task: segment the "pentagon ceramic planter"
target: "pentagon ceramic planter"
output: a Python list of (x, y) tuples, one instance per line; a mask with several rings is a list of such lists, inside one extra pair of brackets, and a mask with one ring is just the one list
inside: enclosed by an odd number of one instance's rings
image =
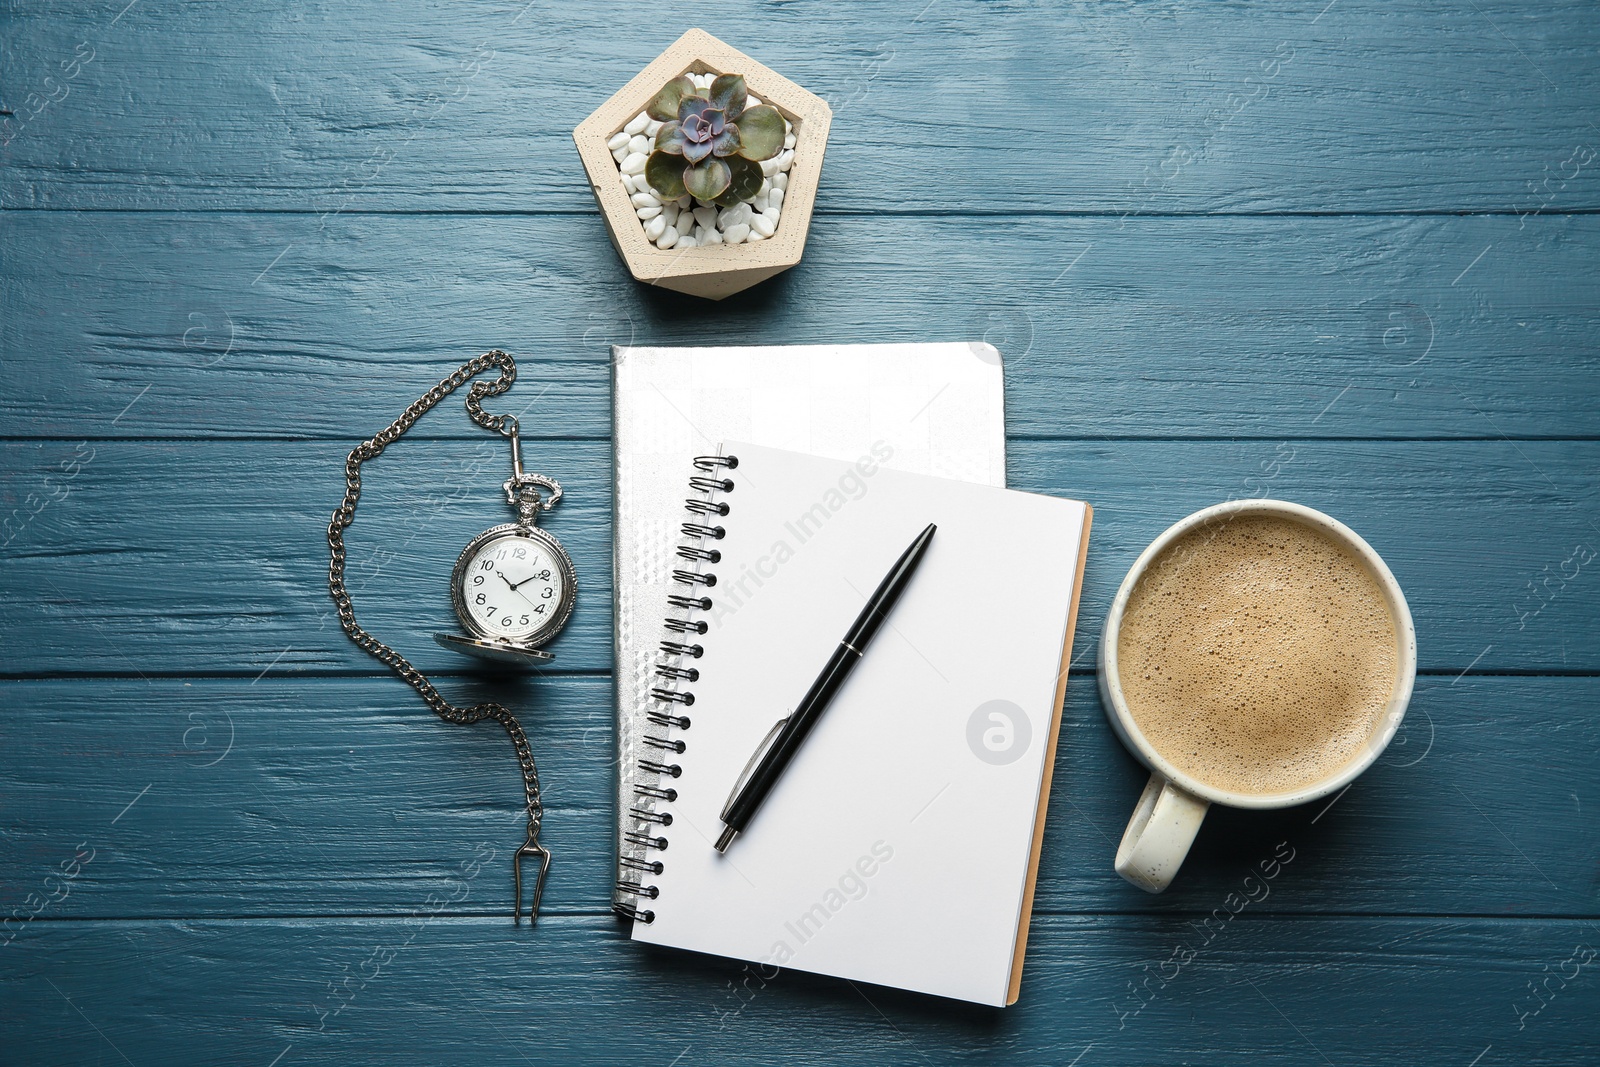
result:
[[(700, 29), (686, 33), (574, 129), (574, 139), (614, 246), (638, 281), (718, 301), (792, 267), (802, 258), (831, 121), (831, 111), (824, 100)], [(647, 235), (646, 224), (622, 179), (622, 164), (610, 146), (640, 114), (664, 83), (681, 74), (699, 75), (743, 74), (750, 94), (779, 111), (792, 128), (794, 144), (776, 225), (771, 235), (749, 243), (721, 243), (662, 249)]]

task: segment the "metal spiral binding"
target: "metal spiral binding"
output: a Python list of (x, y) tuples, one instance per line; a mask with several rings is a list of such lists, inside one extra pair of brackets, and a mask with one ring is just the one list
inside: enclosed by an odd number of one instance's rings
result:
[[(725, 536), (725, 529), (720, 526), (708, 526), (697, 523), (683, 523), (680, 528), (684, 535), (694, 537), (720, 539)], [(685, 549), (680, 548), (680, 556)]]
[[(711, 611), (713, 598), (695, 593), (716, 586), (717, 575), (698, 569), (701, 565), (721, 562), (721, 551), (698, 543), (724, 538), (725, 527), (697, 521), (703, 518), (730, 514), (728, 503), (711, 499), (714, 493), (732, 493), (735, 481), (722, 475), (738, 466), (737, 456), (697, 456), (692, 463), (699, 473), (690, 477), (689, 487), (705, 496), (685, 499), (685, 508), (695, 520), (681, 524), (682, 535), (695, 541), (678, 546), (676, 555), (696, 568), (672, 570), (672, 580), (691, 592), (669, 594), (669, 606), (687, 611)], [(670, 639), (676, 635), (704, 635), (710, 628), (706, 621), (671, 615), (663, 621), (669, 637), (659, 643), (666, 661), (656, 664), (655, 674), (668, 683), (651, 688), (650, 699), (660, 703), (648, 712), (648, 720), (653, 726), (682, 732), (690, 729), (690, 718), (669, 711), (673, 706), (688, 707), (694, 703), (694, 694), (676, 685), (699, 681), (700, 669), (681, 665), (683, 658), (698, 659), (705, 653), (702, 645)], [(640, 828), (625, 833), (625, 841), (646, 850), (665, 851), (670, 841), (653, 830), (672, 826), (673, 814), (654, 810), (654, 801), (670, 803), (678, 798), (677, 788), (643, 784), (635, 786), (635, 794), (645, 806), (633, 807), (630, 813), (641, 822)], [(665, 865), (660, 859), (641, 859), (625, 855), (619, 860), (622, 870), (639, 873), (618, 878), (617, 889), (640, 899), (654, 900), (660, 896), (660, 887), (644, 882), (643, 875), (661, 875)], [(646, 734), (641, 743), (662, 752), (680, 754), (687, 750), (687, 743), (676, 737)], [(638, 764), (641, 769), (662, 778), (678, 779), (683, 771), (679, 765), (643, 757)], [(649, 924), (655, 920), (655, 911), (630, 903), (617, 903), (613, 909), (620, 917)]]

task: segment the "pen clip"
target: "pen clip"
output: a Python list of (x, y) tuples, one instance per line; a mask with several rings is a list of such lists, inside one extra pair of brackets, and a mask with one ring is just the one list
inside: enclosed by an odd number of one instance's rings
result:
[(733, 786), (722, 810), (721, 816), (726, 817), (730, 808), (759, 763), (778, 735), (789, 720), (789, 715), (777, 720), (758, 745)]

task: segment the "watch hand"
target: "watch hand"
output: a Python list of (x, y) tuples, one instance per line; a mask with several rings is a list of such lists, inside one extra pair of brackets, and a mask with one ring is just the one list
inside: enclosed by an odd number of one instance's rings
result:
[[(512, 589), (515, 590), (522, 584), (524, 584), (536, 575), (531, 574), (518, 583), (510, 583)], [(537, 567), (540, 557), (536, 553), (532, 561), (532, 565)]]
[(507, 578), (503, 572), (495, 571), (495, 573), (504, 580), (511, 590), (515, 591), (518, 583), (513, 583)]
[(513, 591), (517, 592), (517, 595), (532, 606), (537, 606), (536, 602), (530, 599), (527, 594), (523, 594), (513, 586)]

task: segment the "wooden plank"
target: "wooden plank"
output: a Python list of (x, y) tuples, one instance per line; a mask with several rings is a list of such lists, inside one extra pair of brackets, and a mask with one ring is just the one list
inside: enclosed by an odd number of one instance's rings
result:
[[(984, 220), (981, 240), (970, 217), (823, 217), (802, 266), (717, 308), (632, 283), (612, 252), (598, 218), (345, 216), (320, 228), (307, 216), (8, 213), (0, 225), (0, 256), (7, 268), (0, 325), (11, 385), (0, 398), (0, 436), (316, 436), (345, 441), (376, 431), (464, 357), (497, 345), (520, 356), (524, 377), (514, 396), (534, 436), (608, 436), (611, 343), (707, 344), (989, 339), (1007, 358), (1008, 428), (1018, 436), (1600, 437), (1594, 291), (1586, 280), (1600, 274), (1600, 217), (1510, 217), (1067, 219), (1038, 216)], [(459, 416), (431, 418), (423, 433), (474, 438), (479, 432)]]
[[(521, 793), (510, 745), (495, 727), (445, 725), (396, 680), (268, 677), (258, 680), (68, 680), (0, 683), (0, 701), (7, 709), (7, 758), (0, 784), (7, 801), (7, 832), (0, 840), (0, 919), (13, 912), (82, 845), (94, 858), (43, 919), (397, 914), (450, 887), (461, 863), (482, 858), (485, 874), (453, 912), (505, 918), (512, 904), (508, 851), (521, 841)], [(1593, 678), (1423, 678), (1397, 741), (1345, 795), (1281, 812), (1213, 811), (1173, 888), (1156, 898), (1129, 887), (1111, 871), (1111, 858), (1146, 776), (1113, 738), (1091, 675), (1070, 680), (1036, 899), (1037, 913), (1133, 913), (1155, 923), (1215, 907), (1266, 859), (1294, 853), (1286, 875), (1252, 905), (1252, 912), (1286, 914), (1600, 916), (1591, 880), (1600, 849), (1593, 813), (1600, 801), (1592, 760), (1600, 741), (1600, 682)], [(500, 699), (517, 709), (535, 743), (548, 810), (543, 839), (556, 855), (544, 907), (552, 914), (600, 914), (608, 907), (614, 821), (612, 703), (608, 677), (543, 677), (514, 683), (442, 678), (445, 693), (458, 700)]]
[[(96, 672), (130, 675), (370, 670), (373, 663), (343, 636), (327, 598), (325, 525), (343, 490), (344, 442), (73, 441), (0, 442), (0, 521), (7, 521), (0, 581), (12, 607), (0, 617), (0, 672), (15, 675)], [(1269, 494), (1319, 507), (1352, 525), (1386, 557), (1406, 592), (1417, 621), (1423, 670), (1600, 671), (1600, 622), (1583, 591), (1596, 569), (1600, 442), (1016, 441), (1009, 452), (1011, 485), (1084, 499), (1097, 507), (1074, 662), (1087, 664), (1113, 591), (1138, 553), (1165, 527), (1191, 511), (1227, 498)], [(447, 600), (447, 579), (460, 548), (479, 530), (509, 519), (498, 489), (508, 466), (502, 443), (482, 433), (477, 441), (403, 441), (370, 468), (361, 512), (349, 534), (351, 587), (363, 624), (429, 670), (460, 668), (461, 659), (433, 645), (431, 633), (457, 626)], [(567, 546), (578, 567), (581, 597), (571, 623), (552, 646), (560, 670), (610, 670), (611, 469), (608, 445), (597, 441), (559, 441), (529, 449), (528, 463), (562, 481), (568, 497), (546, 524)]]
[[(729, 961), (634, 946), (608, 918), (552, 919), (533, 931), (490, 919), (328, 920), (262, 922), (46, 923), (7, 949), (0, 1037), (22, 1062), (314, 1064), (460, 1062), (465, 1047), (482, 1063), (645, 1064), (745, 1062), (753, 1048), (766, 1064), (1001, 1063), (1187, 1064), (1424, 1063), (1566, 1065), (1592, 1060), (1599, 997), (1592, 925), (1569, 922), (1254, 917), (1247, 909), (1204, 942), (1181, 918), (1097, 917), (1036, 920), (1019, 1004), (1001, 1011), (792, 972), (748, 971)], [(1181, 948), (1197, 953), (1164, 984), (1157, 970)], [(1547, 979), (1549, 992), (1539, 1001), (1528, 988)], [(1145, 1007), (1132, 1013), (1149, 974)]]
[[(1600, 88), (1600, 28), (1585, 5), (1569, 0), (1530, 10), (1512, 0), (1482, 0), (1465, 12), (1426, 1), (1318, 0), (1269, 11), (1195, 3), (1137, 6), (940, 3), (915, 15), (890, 0), (792, 12), (745, 0), (722, 7), (707, 27), (830, 101), (837, 115), (819, 202), (820, 211), (1309, 211), (1567, 211), (1600, 207), (1590, 103)], [(606, 7), (354, 3), (286, 19), (262, 1), (223, 9), (30, 2), (10, 4), (7, 106), (18, 113), (0, 126), (0, 200), (6, 207), (458, 211), (594, 210), (569, 131), (692, 23), (681, 9), (656, 7), (657, 18), (619, 21)]]

